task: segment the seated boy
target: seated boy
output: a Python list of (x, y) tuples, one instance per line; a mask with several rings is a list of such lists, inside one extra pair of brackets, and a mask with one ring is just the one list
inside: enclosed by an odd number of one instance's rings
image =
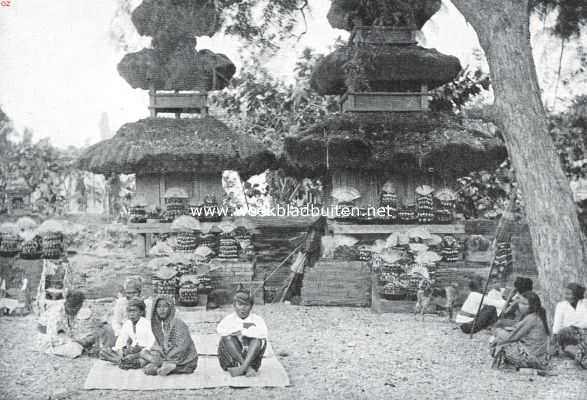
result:
[(241, 288), (234, 296), (234, 312), (224, 318), (217, 327), (217, 331), (221, 337), (218, 348), (218, 356), (221, 368), (229, 372), (233, 377), (245, 375), (249, 377), (255, 376), (260, 368), (267, 344), (267, 328), (263, 318), (251, 313), (254, 302), (252, 296)]
[(117, 364), (123, 369), (138, 368), (144, 366), (140, 361), (139, 353), (145, 348), (149, 348), (154, 345), (155, 340), (150, 323), (145, 317), (145, 311), (146, 307), (144, 301), (136, 298), (128, 300), (126, 314), (127, 312), (128, 318), (123, 324), (114, 347), (100, 352), (100, 358), (107, 361)]

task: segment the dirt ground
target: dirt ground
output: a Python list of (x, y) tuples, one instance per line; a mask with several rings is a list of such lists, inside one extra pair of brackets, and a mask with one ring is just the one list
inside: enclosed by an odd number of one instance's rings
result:
[[(259, 306), (255, 310), (267, 320), (274, 349), (290, 376), (292, 386), (284, 389), (241, 389), (221, 388), (212, 390), (148, 392), (104, 391), (83, 391), (83, 383), (94, 360), (84, 357), (74, 360), (68, 360), (35, 352), (35, 317), (13, 318), (0, 318), (0, 399), (23, 399), (139, 399), (143, 400), (168, 399), (320, 399), (483, 399), (579, 400), (587, 398), (587, 371), (580, 371), (570, 362), (557, 362), (553, 370), (556, 376), (541, 377), (491, 370), (487, 346), (488, 334), (481, 333), (471, 340), (452, 324), (438, 317), (428, 316), (424, 322), (406, 314), (377, 315), (367, 309), (303, 307), (282, 304)], [(189, 321), (190, 329), (209, 334), (223, 313), (214, 312), (207, 322)]]

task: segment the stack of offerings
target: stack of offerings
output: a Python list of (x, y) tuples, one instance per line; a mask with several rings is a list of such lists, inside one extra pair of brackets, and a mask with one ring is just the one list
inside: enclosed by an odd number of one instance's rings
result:
[(198, 299), (200, 280), (196, 275), (182, 275), (179, 281), (179, 285), (178, 298), (179, 303), (185, 306), (194, 306), (198, 304)]
[(248, 232), (246, 228), (242, 227), (238, 227), (238, 228), (234, 230), (233, 235), (234, 238), (237, 242), (240, 249), (241, 254), (247, 256), (255, 256), (255, 250), (253, 242), (253, 236)]
[(192, 231), (190, 232), (178, 232), (177, 237), (175, 251), (182, 253), (193, 253), (198, 246), (198, 234)]
[(371, 283), (370, 270), (367, 264), (359, 261), (350, 261), (344, 262), (332, 260), (321, 260), (316, 263), (314, 267), (307, 270), (304, 276), (302, 291), (302, 304), (308, 306), (349, 306), (366, 307), (370, 305), (371, 295)]
[(505, 279), (507, 275), (511, 273), (513, 262), (513, 258), (511, 246), (510, 242), (498, 242), (496, 245), (496, 250), (495, 254), (494, 267), (492, 273), (492, 278), (501, 280)]
[(201, 244), (202, 245), (198, 246), (194, 253), (194, 257), (197, 263), (192, 266), (197, 269), (199, 263), (200, 264), (205, 264), (209, 263), (214, 256), (215, 255), (214, 251), (210, 249), (207, 245)]
[(434, 210), (435, 218), (435, 222), (443, 224), (447, 224), (452, 222), (454, 217), (454, 210), (456, 205), (456, 201), (457, 197), (455, 192), (449, 189), (441, 189), (434, 194), (434, 198), (436, 203), (435, 212)]
[(199, 212), (198, 219), (202, 222), (217, 222), (222, 220), (222, 215), (221, 210), (216, 199), (213, 195), (207, 195), (204, 200), (204, 204), (195, 207)]
[(399, 222), (403, 224), (417, 224), (418, 222), (418, 214), (416, 210), (416, 206), (414, 205), (409, 205), (400, 209), (398, 213)]
[(21, 240), (18, 235), (4, 232), (4, 233), (0, 234), (1, 239), (0, 246), (0, 256), (7, 257), (13, 257), (17, 255), (19, 251)]
[(25, 240), (21, 246), (20, 257), (23, 259), (33, 260), (38, 259), (42, 256), (42, 240), (40, 236), (36, 236), (29, 240)]
[(239, 248), (237, 240), (229, 234), (224, 234), (220, 236), (219, 243), (218, 257), (224, 259), (236, 259), (240, 256), (238, 250)]
[(146, 217), (146, 210), (144, 205), (134, 205), (130, 207), (130, 218), (129, 222), (132, 223), (146, 223), (147, 218)]
[(219, 237), (217, 234), (210, 232), (206, 233), (202, 233), (200, 238), (200, 242), (201, 246), (205, 246), (211, 250), (214, 254), (218, 254), (219, 242)]
[(455, 263), (461, 260), (461, 254), (459, 242), (452, 236), (445, 236), (443, 239), (442, 248), (441, 252), (443, 257), (443, 260), (448, 263)]
[(429, 224), (433, 222), (435, 217), (434, 210), (434, 203), (432, 194), (434, 189), (427, 185), (423, 185), (416, 189), (416, 199), (418, 218), (418, 222), (421, 224)]
[(183, 215), (187, 215), (188, 213), (186, 204), (185, 199), (173, 197), (165, 199), (166, 205), (165, 220), (173, 220)]
[(153, 288), (153, 292), (155, 296), (160, 296), (165, 297), (171, 299), (175, 303), (177, 295), (178, 287), (178, 278), (176, 270), (167, 266), (163, 266), (153, 273), (152, 282)]
[(48, 232), (43, 234), (42, 239), (42, 257), (46, 259), (57, 259), (61, 257), (63, 252), (63, 234), (60, 232)]
[(357, 246), (357, 248), (359, 253), (358, 256), (358, 260), (366, 262), (370, 262), (372, 257), (372, 253), (371, 246), (370, 246), (366, 244), (361, 244)]
[(384, 219), (391, 223), (396, 222), (398, 218), (398, 197), (397, 197), (394, 185), (388, 181), (383, 185), (382, 190), (380, 197), (380, 201), (379, 206), (386, 209), (386, 213)]

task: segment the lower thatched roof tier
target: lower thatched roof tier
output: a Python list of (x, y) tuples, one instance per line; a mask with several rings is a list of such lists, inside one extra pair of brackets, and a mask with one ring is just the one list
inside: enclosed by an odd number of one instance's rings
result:
[(433, 169), (438, 172), (453, 175), (458, 175), (495, 166), (504, 161), (507, 156), (506, 149), (495, 128), (479, 120), (465, 119), (451, 114), (437, 113), (338, 113), (294, 136), (285, 138), (285, 156), (291, 167), (323, 174), (327, 168), (357, 168), (363, 170), (382, 170)]
[(162, 173), (218, 173), (227, 169), (237, 170), (245, 175), (260, 172), (272, 166), (275, 161), (275, 156), (256, 140), (232, 131), (222, 122), (210, 116), (200, 118), (181, 119), (161, 118), (148, 118), (123, 125), (113, 138), (98, 143), (88, 148), (79, 159), (80, 168), (99, 174)]

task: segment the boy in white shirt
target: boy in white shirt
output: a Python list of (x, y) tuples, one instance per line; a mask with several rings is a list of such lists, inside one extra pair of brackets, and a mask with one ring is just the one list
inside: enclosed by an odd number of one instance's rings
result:
[(565, 288), (564, 301), (558, 303), (556, 307), (553, 328), (553, 333), (555, 341), (559, 346), (561, 350), (574, 357), (581, 367), (587, 368), (587, 300), (584, 299), (585, 288), (580, 285), (575, 283), (571, 283)]
[(240, 288), (234, 296), (234, 312), (224, 318), (217, 327), (217, 331), (221, 337), (218, 348), (218, 356), (221, 368), (234, 376), (241, 376), (254, 377), (260, 368), (267, 344), (267, 327), (263, 319), (259, 316), (251, 313), (253, 305), (253, 297), (247, 292)]
[(128, 301), (126, 313), (129, 317), (123, 324), (114, 346), (111, 350), (104, 350), (100, 352), (100, 358), (114, 363), (125, 369), (136, 368), (142, 367), (139, 355), (140, 351), (145, 348), (150, 348), (155, 343), (155, 338), (152, 331), (150, 322), (144, 317), (146, 307), (144, 301), (140, 299), (134, 298)]

